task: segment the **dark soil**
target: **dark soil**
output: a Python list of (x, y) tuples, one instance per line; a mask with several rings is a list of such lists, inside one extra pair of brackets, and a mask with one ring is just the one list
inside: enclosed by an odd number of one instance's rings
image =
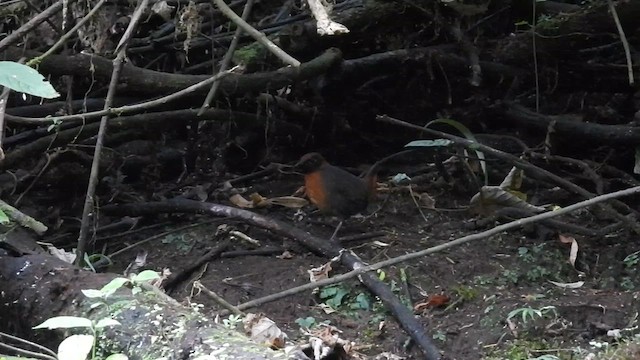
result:
[[(607, 330), (626, 328), (638, 310), (637, 287), (635, 258), (624, 258), (636, 251), (636, 236), (620, 233), (604, 238), (588, 238), (575, 236), (580, 248), (576, 269), (569, 264), (569, 246), (559, 242), (557, 232), (536, 226), (469, 243), (414, 261), (384, 269), (380, 275), (407, 305), (424, 303), (434, 295), (445, 295), (449, 303), (416, 311), (428, 332), (448, 359), (478, 359), (482, 357), (522, 359), (551, 354), (564, 358), (593, 351), (591, 341), (613, 342), (606, 334)], [(216, 259), (185, 283), (180, 284), (172, 295), (180, 301), (203, 304), (205, 311), (214, 316), (221, 308), (216, 302), (191, 288), (193, 280), (198, 280), (234, 305), (309, 282), (308, 270), (328, 262), (289, 240), (275, 237), (264, 230), (247, 227), (240, 223), (193, 216), (182, 216), (164, 227), (126, 237), (126, 243), (131, 244), (157, 233), (188, 224), (206, 222), (202, 226), (170, 234), (117, 256), (110, 271), (119, 272), (143, 249), (149, 252), (147, 268), (158, 270), (169, 268), (174, 274), (217, 245), (214, 235), (219, 225), (226, 224), (261, 242), (259, 248), (280, 248), (291, 252), (292, 258), (273, 256), (245, 256)], [(429, 194), (436, 202), (436, 210), (424, 208), (419, 211), (406, 188), (399, 187), (381, 193), (366, 218), (351, 218), (341, 230), (340, 237), (383, 230), (386, 236), (344, 244), (369, 263), (425, 249), (481, 230), (468, 226), (475, 217), (464, 210), (472, 194), (436, 180), (418, 191)], [(354, 342), (359, 352), (371, 356), (387, 351), (413, 359), (422, 359), (421, 352), (408, 341), (408, 336), (357, 280), (336, 286), (346, 294), (334, 311), (327, 313), (325, 304), (337, 299), (305, 292), (250, 310), (266, 314), (294, 339), (302, 337), (296, 320), (311, 317), (315, 324), (327, 321), (342, 331), (339, 337)], [(262, 214), (297, 224), (313, 234), (329, 238), (337, 222), (318, 215), (310, 205), (303, 212), (277, 207), (258, 210)], [(291, 176), (253, 181), (264, 197), (291, 195), (302, 183), (300, 178)], [(585, 212), (561, 220), (595, 228), (607, 222), (594, 220)], [(579, 289), (563, 289), (548, 281), (564, 283), (585, 281)], [(255, 248), (239, 239), (234, 239), (232, 250)], [(522, 320), (525, 309), (541, 310), (541, 315)], [(335, 264), (331, 275), (349, 270)], [(122, 246), (112, 240), (108, 253)], [(509, 319), (509, 313), (518, 309), (522, 310)], [(249, 186), (243, 194), (250, 194), (254, 190)], [(406, 276), (406, 282), (402, 281), (401, 270)]]

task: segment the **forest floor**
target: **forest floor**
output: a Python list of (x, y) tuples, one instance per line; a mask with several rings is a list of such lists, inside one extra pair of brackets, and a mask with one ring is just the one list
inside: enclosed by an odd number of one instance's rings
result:
[[(558, 240), (558, 235), (539, 225), (472, 242), (413, 261), (384, 269), (379, 275), (408, 306), (427, 303), (415, 312), (447, 359), (528, 359), (550, 354), (562, 359), (584, 359), (591, 352), (600, 353), (618, 341), (608, 331), (633, 327), (639, 310), (637, 270), (639, 259), (635, 241), (623, 232), (599, 239), (574, 236), (580, 248), (575, 268), (569, 263), (570, 246)], [(141, 248), (148, 252), (147, 268), (160, 271), (165, 267), (176, 273), (215, 246), (214, 235), (218, 226), (226, 223), (260, 241), (261, 248), (288, 249), (288, 256), (246, 256), (215, 259), (172, 294), (177, 300), (203, 304), (205, 313), (213, 315), (222, 308), (219, 304), (192, 288), (193, 281), (198, 280), (234, 305), (309, 282), (308, 270), (323, 265), (327, 260), (314, 255), (293, 241), (276, 237), (262, 230), (222, 220), (211, 223), (211, 218), (184, 215), (163, 228), (126, 237), (126, 243), (131, 244), (163, 231), (203, 221), (203, 226), (170, 234), (115, 257), (111, 272), (121, 272)], [(425, 249), (481, 230), (470, 227), (475, 217), (464, 210), (470, 199), (470, 193), (462, 194), (443, 182), (435, 182), (420, 190), (435, 199), (435, 209), (417, 208), (408, 191), (381, 192), (367, 217), (349, 219), (342, 228), (339, 237), (382, 230), (386, 235), (372, 239), (349, 242), (342, 244), (370, 263)], [(250, 312), (262, 312), (277, 323), (292, 339), (302, 338), (301, 325), (314, 327), (327, 322), (341, 331), (340, 337), (355, 343), (356, 349), (368, 358), (386, 351), (410, 359), (422, 359), (421, 353), (378, 300), (372, 298), (364, 287), (355, 280), (325, 288), (317, 294), (305, 292), (263, 305)], [(294, 224), (317, 236), (329, 238), (336, 222), (317, 213), (311, 205), (301, 211), (279, 207), (257, 210), (261, 213)], [(300, 178), (284, 175), (279, 178), (256, 181), (246, 194), (257, 188), (264, 197), (291, 195), (302, 183)], [(585, 212), (562, 218), (567, 221), (595, 228), (606, 223), (588, 217)], [(564, 288), (549, 281), (564, 283), (585, 282), (580, 288)], [(334, 263), (331, 276), (349, 270)], [(246, 248), (239, 239), (234, 241), (235, 250)], [(444, 295), (445, 303), (441, 305), (434, 295)]]

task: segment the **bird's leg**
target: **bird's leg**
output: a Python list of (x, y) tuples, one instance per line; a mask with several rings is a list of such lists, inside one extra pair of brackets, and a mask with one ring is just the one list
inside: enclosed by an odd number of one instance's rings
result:
[(333, 234), (329, 240), (330, 242), (334, 240), (335, 239), (337, 234), (343, 223), (343, 220), (341, 220), (338, 224)]

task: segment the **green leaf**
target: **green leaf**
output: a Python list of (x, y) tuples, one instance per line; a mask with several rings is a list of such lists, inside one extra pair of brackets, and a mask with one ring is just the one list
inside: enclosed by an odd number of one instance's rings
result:
[(68, 316), (60, 316), (54, 317), (48, 319), (41, 324), (32, 329), (39, 329), (44, 328), (48, 329), (73, 328), (91, 328), (92, 324), (91, 320), (82, 317)]
[(113, 354), (109, 356), (104, 360), (126, 360), (130, 359), (124, 354)]
[(100, 298), (104, 295), (102, 291), (94, 289), (88, 289), (84, 290), (84, 289), (80, 291), (87, 297), (90, 298)]
[(450, 145), (453, 144), (453, 141), (446, 139), (435, 139), (431, 140), (418, 140), (412, 141), (404, 146), (405, 147), (445, 147)]
[(0, 61), (0, 84), (13, 90), (48, 99), (55, 98), (60, 96), (48, 81), (36, 70), (28, 66), (19, 63), (8, 61)]
[(322, 288), (319, 296), (320, 296), (321, 299), (324, 299), (332, 297), (336, 295), (338, 291), (338, 287), (336, 286), (328, 286)]
[(105, 297), (110, 295), (114, 293), (125, 284), (129, 282), (129, 280), (128, 279), (119, 277), (114, 279), (103, 287), (100, 291), (103, 293)]
[(58, 348), (58, 360), (85, 360), (91, 351), (93, 347), (94, 343), (94, 336), (90, 335), (72, 335), (61, 342)]
[(149, 281), (161, 278), (158, 272), (150, 270), (145, 270), (132, 277), (132, 281), (137, 283)]
[(314, 317), (307, 317), (305, 318), (299, 318), (295, 320), (295, 323), (304, 328), (310, 328), (316, 324), (316, 321)]
[(370, 300), (370, 299), (367, 295), (363, 293), (359, 293), (356, 297), (355, 301), (350, 307), (355, 310), (359, 309), (364, 310), (369, 310), (371, 305)]
[(0, 224), (5, 225), (10, 223), (10, 220), (4, 211), (0, 210)]
[[(477, 139), (469, 129), (461, 123), (451, 119), (442, 118), (433, 120), (426, 124), (425, 128), (435, 124), (445, 124), (453, 127), (456, 129), (467, 139), (478, 143)], [(485, 185), (488, 185), (488, 173), (486, 167), (486, 163), (485, 158), (483, 153), (475, 149), (475, 147), (471, 145), (470, 149), (474, 150), (477, 156), (480, 161), (481, 168), (484, 175)]]
[(106, 318), (99, 320), (95, 326), (96, 329), (112, 326), (118, 326), (122, 324), (117, 321), (117, 320), (109, 318)]

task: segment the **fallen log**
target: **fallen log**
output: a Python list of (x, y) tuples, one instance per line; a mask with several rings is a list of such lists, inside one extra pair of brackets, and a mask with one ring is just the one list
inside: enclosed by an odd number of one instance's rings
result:
[(94, 321), (109, 318), (117, 320), (121, 325), (106, 328), (99, 335), (97, 354), (125, 353), (130, 359), (157, 358), (185, 359), (214, 354), (230, 359), (283, 359), (283, 353), (255, 343), (239, 333), (214, 322), (193, 309), (182, 306), (159, 291), (142, 291), (134, 294), (128, 287), (122, 287), (115, 294), (99, 300), (105, 305), (91, 308), (97, 301), (84, 296), (81, 290), (99, 289), (118, 276), (114, 274), (99, 274), (81, 270), (74, 266), (47, 255), (30, 255), (15, 257), (4, 254), (0, 258), (0, 331), (27, 338), (55, 350), (61, 339), (61, 331), (52, 336), (51, 330), (32, 330), (33, 327), (52, 317), (63, 315), (84, 317)]

